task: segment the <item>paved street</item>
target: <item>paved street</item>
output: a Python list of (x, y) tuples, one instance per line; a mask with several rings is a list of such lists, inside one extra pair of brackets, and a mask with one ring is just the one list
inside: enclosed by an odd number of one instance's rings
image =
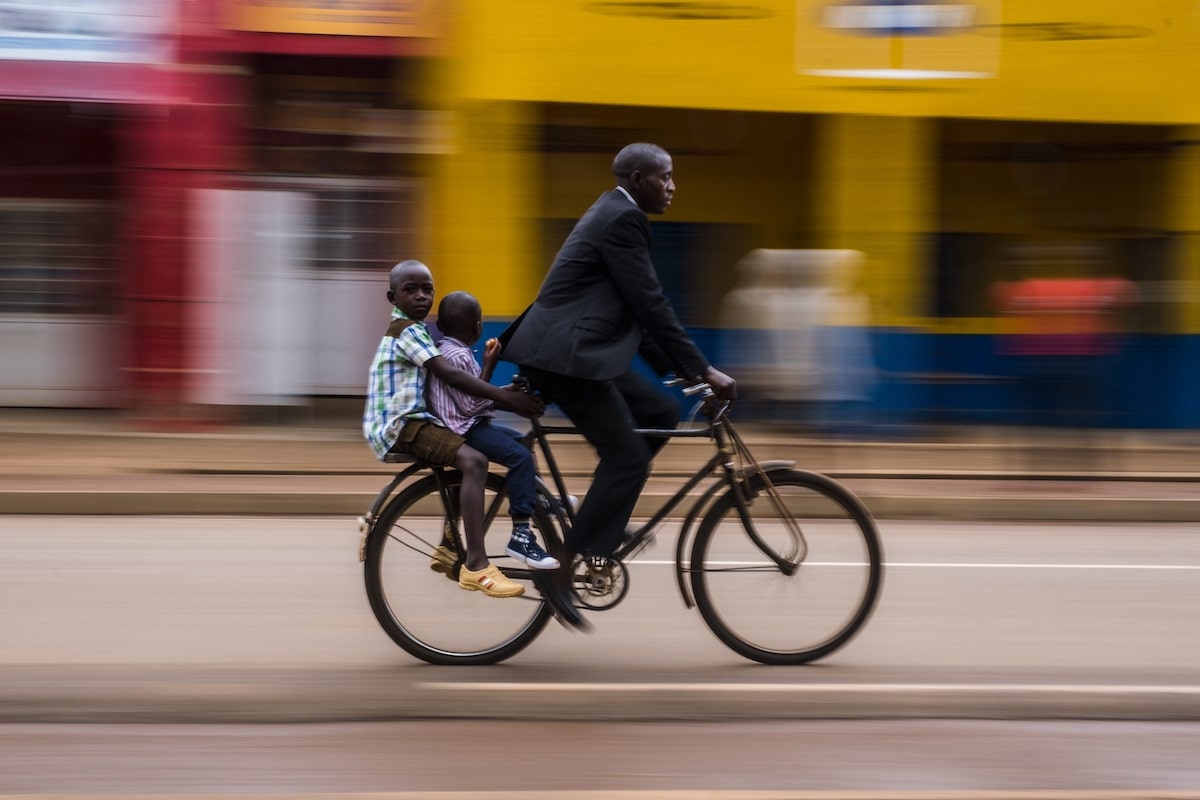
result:
[[(1190, 455), (1175, 447), (1100, 454), (1129, 468), (1108, 478), (1082, 472), (1043, 477), (1010, 471), (1029, 451), (987, 446), (831, 446), (761, 440), (761, 457), (795, 457), (815, 468), (839, 471), (879, 514), (887, 567), (881, 605), (860, 636), (828, 660), (805, 667), (762, 667), (733, 655), (681, 603), (671, 579), (671, 535), (631, 564), (632, 592), (619, 609), (591, 615), (595, 632), (579, 636), (552, 624), (526, 652), (494, 668), (438, 668), (415, 661), (391, 643), (376, 624), (365, 601), (353, 518), (384, 475), (343, 432), (291, 442), (276, 429), (230, 436), (0, 434), (0, 502), (36, 507), (37, 515), (0, 514), (0, 726), (0, 795), (7, 800), (109, 800), (150, 793), (162, 800), (415, 800), (459, 800), (485, 791), (502, 800), (1200, 800), (1200, 764), (1195, 758), (1200, 708), (1194, 611), (1200, 598), (1200, 552)], [(693, 458), (685, 448), (661, 461), (652, 490), (669, 482)], [(571, 453), (575, 482), (586, 459)]]
[(827, 661), (808, 667), (768, 668), (746, 662), (724, 648), (679, 600), (666, 563), (672, 548), (662, 542), (633, 565), (632, 591), (619, 609), (593, 615), (595, 633), (580, 636), (553, 625), (528, 650), (500, 667), (436, 668), (410, 659), (379, 630), (367, 606), (356, 556), (357, 533), (347, 518), (20, 517), (0, 517), (0, 603), (10, 611), (0, 618), (0, 721), (294, 721), (484, 716), (573, 719), (690, 719), (939, 716), (953, 717), (1199, 719), (1200, 699), (1194, 668), (1200, 653), (1193, 612), (1200, 600), (1200, 542), (1188, 525), (1005, 524), (885, 521), (881, 525), (888, 567), (879, 609), (859, 638)]
[(686, 723), (427, 721), (292, 725), (0, 725), (0, 797), (46, 800), (105, 800), (150, 794), (155, 800), (465, 800), (483, 795), (498, 800), (1200, 800), (1200, 723), (953, 720), (871, 720)]

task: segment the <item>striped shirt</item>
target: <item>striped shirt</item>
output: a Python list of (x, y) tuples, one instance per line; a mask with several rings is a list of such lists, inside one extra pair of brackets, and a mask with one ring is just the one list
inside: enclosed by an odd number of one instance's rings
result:
[[(452, 387), (432, 375), (428, 384), (428, 398), (430, 410), (452, 431), (464, 436), (478, 418), (493, 416), (494, 403), (490, 400), (474, 396)], [(440, 343), (441, 353), (449, 364), (479, 378), (482, 371), (471, 348), (453, 337), (445, 336)]]
[[(441, 354), (424, 323), (417, 322), (405, 328), (397, 337), (384, 336), (377, 350), (371, 365), (367, 399), (363, 418), (363, 433), (378, 458), (382, 459), (395, 443), (405, 422), (414, 419), (438, 420), (428, 410), (425, 398), (425, 386), (427, 379), (427, 361)], [(393, 309), (392, 319), (409, 319), (398, 309)]]

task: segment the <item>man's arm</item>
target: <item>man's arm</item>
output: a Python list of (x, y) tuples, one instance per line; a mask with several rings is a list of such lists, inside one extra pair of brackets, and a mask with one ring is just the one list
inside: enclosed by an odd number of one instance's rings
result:
[(442, 355), (426, 360), (425, 365), (434, 376), (454, 388), (469, 394), (490, 399), (499, 406), (527, 418), (539, 416), (545, 408), (540, 397), (528, 393), (503, 389), (486, 382), (450, 364)]
[(704, 378), (719, 399), (732, 401), (736, 398), (736, 383), (733, 378), (712, 366), (687, 334), (665, 294), (649, 255), (649, 224), (643, 215), (627, 211), (618, 217), (609, 228), (603, 247), (605, 261), (619, 293), (643, 326), (642, 354), (655, 369), (665, 373), (664, 367), (669, 364), (684, 376)]
[(652, 364), (665, 358), (677, 373), (697, 378), (709, 367), (709, 363), (684, 329), (666, 296), (650, 257), (650, 227), (645, 215), (632, 206), (617, 215), (607, 227), (600, 248), (603, 261), (622, 300), (644, 329), (643, 342), (648, 334), (658, 347), (644, 354)]

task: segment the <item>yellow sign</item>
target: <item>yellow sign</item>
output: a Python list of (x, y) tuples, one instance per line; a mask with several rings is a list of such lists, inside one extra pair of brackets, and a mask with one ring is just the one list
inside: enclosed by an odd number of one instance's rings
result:
[(433, 35), (430, 5), (434, 0), (225, 0), (226, 27), (233, 30), (286, 33), (388, 37), (412, 37)]
[(550, 101), (784, 112), (1041, 119), (1168, 124), (1200, 124), (1200, 93), (1192, 89), (1192, 76), (1200, 73), (1200, 7), (1195, 0), (902, 0), (520, 0), (462, 0), (456, 6), (464, 93), (479, 99)]
[(896, 4), (880, 2), (823, 2), (799, 4), (796, 22), (796, 69), (800, 76), (900, 82), (916, 80), (969, 80), (995, 77), (1000, 65), (1000, 37), (979, 35), (979, 31), (1001, 22), (1001, 0), (975, 0), (968, 2)]

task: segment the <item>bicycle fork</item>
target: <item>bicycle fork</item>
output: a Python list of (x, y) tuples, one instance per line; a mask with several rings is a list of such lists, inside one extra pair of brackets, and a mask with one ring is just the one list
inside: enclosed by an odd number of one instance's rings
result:
[[(739, 517), (747, 534), (756, 547), (776, 564), (784, 575), (790, 576), (794, 574), (807, 552), (807, 544), (802, 531), (771, 480), (767, 468), (754, 460), (748, 447), (734, 429), (725, 426), (720, 435), (720, 450), (725, 459), (723, 466), (730, 484)], [(787, 556), (779, 554), (765, 542), (759, 534), (749, 510), (755, 499), (765, 493), (780, 520), (791, 535), (795, 545), (795, 552)], [(755, 492), (750, 481), (756, 473), (764, 486)], [(747, 466), (739, 470), (735, 464), (739, 460)], [(754, 491), (753, 495), (747, 496), (747, 490)]]

